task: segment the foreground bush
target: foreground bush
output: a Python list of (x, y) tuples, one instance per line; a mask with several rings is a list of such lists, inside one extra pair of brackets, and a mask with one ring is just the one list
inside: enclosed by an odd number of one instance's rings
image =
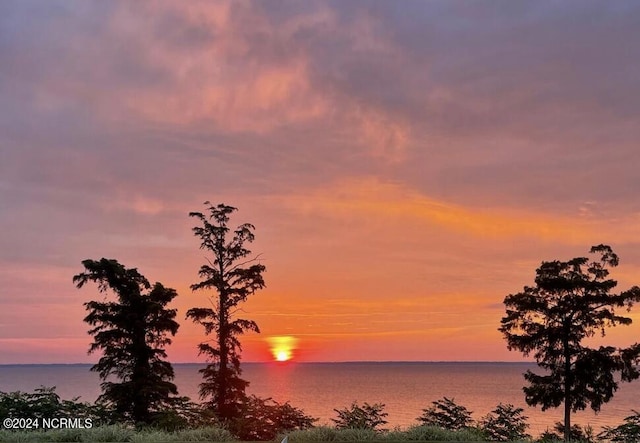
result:
[(529, 425), (526, 422), (527, 417), (521, 414), (525, 411), (521, 408), (517, 408), (510, 404), (505, 405), (500, 403), (495, 409), (480, 421), (480, 427), (486, 436), (488, 440), (506, 442), (506, 441), (521, 440), (531, 437), (525, 432)]
[(439, 427), (448, 430), (459, 430), (471, 427), (473, 423), (471, 415), (471, 411), (469, 411), (463, 406), (456, 404), (453, 399), (445, 398), (432, 402), (432, 406), (423, 410), (423, 415), (416, 419), (423, 425)]
[(640, 442), (640, 414), (638, 411), (632, 410), (633, 414), (624, 419), (624, 423), (616, 427), (604, 427), (602, 432), (598, 436), (599, 438), (603, 438), (615, 443), (633, 443)]
[(161, 410), (153, 413), (151, 423), (149, 427), (164, 431), (177, 431), (183, 429), (190, 429), (206, 427), (222, 427), (219, 421), (211, 411), (202, 405), (191, 401), (188, 397), (171, 398), (170, 409)]
[(10, 392), (0, 392), (0, 420), (8, 417), (17, 418), (27, 418), (38, 419), (56, 417), (90, 418), (94, 423), (107, 424), (114, 424), (117, 418), (108, 407), (100, 403), (92, 404), (85, 402), (79, 402), (79, 397), (68, 400), (61, 400), (54, 387), (47, 387), (41, 386), (30, 393), (18, 391)]
[(350, 408), (338, 409), (333, 409), (338, 415), (338, 419), (330, 419), (334, 422), (337, 429), (361, 429), (382, 432), (386, 430), (378, 427), (387, 423), (385, 417), (389, 415), (384, 411), (385, 405), (378, 403), (371, 405), (365, 402), (362, 406), (358, 406), (357, 402), (353, 402)]
[(254, 396), (249, 396), (245, 400), (241, 407), (241, 417), (229, 422), (228, 427), (232, 434), (241, 440), (249, 441), (262, 440), (272, 440), (279, 434), (296, 430), (302, 430), (310, 428), (317, 419), (306, 415), (303, 411), (292, 406), (287, 402), (283, 404), (276, 402), (269, 398), (265, 399)]
[[(571, 426), (570, 431), (570, 442), (587, 443), (594, 443), (598, 441), (597, 437), (595, 435), (592, 427), (588, 426), (582, 427), (576, 424)], [(553, 431), (545, 430), (536, 441), (540, 443), (547, 443), (564, 442), (564, 424), (561, 422), (557, 422), (554, 427)]]
[[(113, 409), (103, 404), (93, 404), (78, 402), (78, 397), (71, 400), (61, 400), (54, 387), (41, 387), (30, 393), (17, 391), (9, 393), (0, 392), (0, 419), (11, 418), (28, 418), (41, 420), (45, 418), (62, 417), (90, 419), (93, 428), (87, 429), (52, 430), (45, 432), (11, 432), (0, 441), (15, 441), (21, 439), (28, 441), (127, 441), (131, 438), (144, 439), (151, 435), (169, 441), (173, 441), (180, 436), (180, 441), (229, 440), (234, 436), (240, 439), (249, 441), (262, 440), (272, 440), (280, 433), (311, 428), (317, 419), (306, 415), (303, 411), (286, 403), (282, 404), (269, 399), (263, 399), (253, 396), (246, 397), (240, 407), (240, 418), (228, 421), (224, 427), (207, 406), (192, 402), (188, 397), (173, 397), (165, 410), (151, 411), (150, 423), (140, 424), (131, 423), (114, 413)], [(139, 435), (134, 433), (135, 424), (141, 433)], [(201, 437), (211, 433), (211, 438)], [(223, 427), (229, 429), (221, 433)]]

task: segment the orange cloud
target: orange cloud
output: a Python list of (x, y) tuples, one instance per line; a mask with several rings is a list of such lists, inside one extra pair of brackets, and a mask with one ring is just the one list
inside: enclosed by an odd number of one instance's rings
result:
[(371, 177), (357, 179), (347, 179), (334, 183), (328, 187), (280, 197), (281, 202), (294, 212), (322, 214), (331, 217), (357, 217), (368, 218), (372, 216), (385, 219), (400, 219), (438, 226), (448, 229), (463, 232), (476, 237), (489, 238), (530, 237), (551, 241), (558, 241), (564, 244), (587, 245), (602, 238), (609, 242), (625, 242), (640, 239), (640, 225), (637, 221), (638, 217), (632, 215), (625, 219), (618, 219), (613, 226), (605, 219), (592, 219), (535, 213), (523, 208), (508, 209), (499, 207), (483, 209), (465, 207), (429, 197), (405, 185), (393, 182), (387, 182)]

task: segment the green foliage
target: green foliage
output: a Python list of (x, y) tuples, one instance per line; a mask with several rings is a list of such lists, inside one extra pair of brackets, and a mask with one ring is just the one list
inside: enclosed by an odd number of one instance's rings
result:
[(528, 438), (530, 436), (525, 432), (529, 425), (526, 423), (527, 417), (522, 414), (525, 411), (521, 408), (517, 408), (510, 404), (505, 405), (500, 403), (495, 409), (480, 421), (480, 427), (489, 440), (494, 441), (508, 441)]
[(445, 398), (432, 402), (432, 406), (427, 409), (423, 409), (423, 414), (416, 419), (423, 425), (434, 426), (449, 430), (458, 430), (471, 427), (473, 421), (471, 417), (471, 413), (466, 407), (456, 404), (453, 399)]
[(192, 428), (209, 427), (213, 425), (220, 425), (218, 420), (211, 410), (200, 404), (193, 402), (187, 397), (177, 397), (172, 399), (167, 408), (156, 412), (152, 414), (152, 422), (151, 426), (156, 429), (160, 429), (166, 431), (175, 431), (183, 429)]
[[(5, 393), (0, 391), (0, 420), (9, 417), (49, 418), (56, 417), (91, 418), (93, 426), (108, 429), (112, 429), (104, 425), (116, 424), (122, 418), (104, 404), (98, 402), (94, 404), (83, 402), (78, 402), (78, 397), (71, 400), (61, 400), (54, 388), (41, 387), (36, 389), (33, 393), (18, 392)], [(167, 431), (172, 431), (189, 428), (203, 428), (216, 423), (216, 419), (209, 410), (196, 403), (190, 401), (188, 397), (176, 397), (170, 403), (170, 408), (151, 413), (151, 427)]]
[(248, 331), (260, 332), (257, 324), (253, 321), (233, 317), (238, 305), (246, 300), (248, 296), (265, 286), (262, 274), (266, 268), (255, 259), (246, 258), (252, 253), (244, 245), (254, 240), (254, 226), (248, 223), (240, 225), (232, 233), (228, 227), (229, 215), (237, 209), (223, 204), (215, 206), (205, 202), (208, 206), (209, 216), (199, 212), (193, 212), (188, 215), (197, 218), (202, 225), (194, 227), (193, 232), (201, 241), (200, 248), (212, 252), (213, 260), (207, 259), (208, 264), (201, 266), (199, 276), (203, 279), (198, 283), (191, 285), (192, 290), (213, 290), (216, 295), (209, 300), (212, 307), (192, 308), (187, 311), (187, 317), (204, 327), (205, 335), (215, 335), (215, 346), (209, 340), (199, 344), (199, 352), (207, 357), (209, 364), (200, 371), (204, 380), (200, 387), (201, 398), (208, 399), (207, 404), (222, 420), (226, 421), (239, 417), (246, 396), (244, 391), (249, 383), (241, 378), (239, 336)]
[(387, 423), (385, 419), (388, 415), (384, 410), (385, 404), (378, 403), (371, 405), (365, 402), (361, 407), (354, 401), (349, 408), (340, 409), (333, 409), (338, 415), (338, 419), (330, 419), (334, 422), (337, 429), (365, 429), (381, 432), (386, 431), (383, 429), (378, 429), (378, 427)]
[(624, 418), (624, 423), (615, 427), (604, 427), (602, 432), (597, 437), (608, 440), (615, 443), (636, 443), (640, 441), (640, 414), (637, 410), (632, 410), (633, 414)]
[(0, 392), (0, 417), (26, 417), (35, 418), (50, 417), (54, 414), (60, 411), (62, 405), (59, 396), (55, 391), (55, 387), (46, 387), (42, 386), (36, 389), (34, 393), (27, 393), (18, 391), (9, 393)]
[(174, 377), (174, 371), (170, 363), (164, 360), (167, 356), (164, 347), (171, 343), (169, 335), (175, 335), (179, 327), (175, 319), (176, 309), (166, 309), (166, 305), (177, 295), (176, 291), (159, 283), (153, 285), (134, 268), (128, 269), (115, 260), (103, 258), (99, 261), (83, 260), (85, 271), (73, 277), (73, 281), (79, 289), (89, 282), (96, 282), (101, 293), (111, 290), (117, 295), (117, 301), (91, 301), (84, 304), (88, 312), (84, 320), (93, 327), (88, 333), (95, 339), (88, 352), (100, 351), (102, 355), (97, 364), (90, 369), (100, 374), (102, 393), (99, 399), (109, 405), (126, 420), (136, 423), (151, 423), (153, 413), (165, 408), (170, 404), (172, 396), (177, 394), (177, 388), (171, 381)]
[(115, 418), (112, 412), (104, 405), (99, 403), (93, 404), (78, 401), (79, 397), (71, 400), (61, 400), (54, 387), (46, 387), (42, 386), (31, 393), (17, 391), (8, 393), (0, 392), (0, 420), (8, 417), (19, 418), (47, 418), (64, 416), (78, 418), (91, 418), (95, 424), (102, 423), (106, 424), (113, 423)]
[(611, 294), (618, 282), (608, 278), (610, 268), (618, 265), (618, 257), (609, 246), (599, 245), (591, 248), (591, 253), (599, 254), (599, 259), (591, 262), (584, 256), (565, 261), (543, 262), (537, 270), (534, 287), (525, 287), (522, 292), (505, 297), (506, 315), (502, 318), (500, 330), (506, 338), (509, 349), (521, 351), (525, 356), (533, 354), (539, 366), (545, 370), (546, 375), (538, 375), (528, 370), (524, 377), (530, 384), (524, 388), (526, 403), (532, 406), (541, 405), (543, 410), (565, 404), (564, 418), (566, 429), (565, 439), (569, 438), (570, 428), (570, 413), (590, 407), (596, 412), (611, 399), (619, 384), (613, 374), (619, 373), (621, 381), (632, 381), (640, 376), (636, 364), (640, 357), (640, 345), (636, 344), (626, 349), (600, 346), (597, 350), (586, 347), (582, 341), (599, 333), (604, 335), (606, 327), (631, 324), (632, 318), (617, 315), (616, 308), (630, 309), (634, 303), (640, 301), (640, 289), (636, 286), (619, 294)]
[(557, 422), (554, 427), (553, 431), (547, 430), (541, 434), (536, 441), (540, 443), (547, 443), (564, 441), (568, 441), (578, 443), (594, 443), (598, 441), (592, 427), (590, 426), (581, 427), (580, 425), (572, 425), (572, 426), (568, 433), (565, 433), (565, 428), (563, 422)]
[(267, 440), (272, 440), (279, 434), (296, 430), (302, 430), (310, 428), (317, 419), (305, 415), (303, 411), (292, 406), (287, 402), (283, 404), (276, 402), (271, 399), (264, 399), (254, 396), (249, 396), (243, 404), (240, 416), (229, 422), (229, 430), (239, 439), (244, 441)]

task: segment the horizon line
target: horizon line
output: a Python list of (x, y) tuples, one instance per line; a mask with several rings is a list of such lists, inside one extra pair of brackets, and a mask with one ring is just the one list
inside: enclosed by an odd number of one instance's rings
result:
[[(292, 361), (282, 362), (269, 360), (267, 361), (247, 361), (241, 363), (250, 364), (273, 364), (278, 365), (301, 364), (341, 364), (376, 363), (380, 364), (395, 363), (461, 363), (465, 364), (476, 363), (494, 363), (517, 364), (535, 364), (535, 361), (490, 360), (361, 360), (329, 361)], [(31, 363), (0, 363), (0, 366), (90, 366), (98, 363), (82, 362), (62, 363), (48, 362), (35, 362)], [(196, 362), (198, 361), (186, 362), (169, 362), (173, 365), (205, 365), (209, 362)]]

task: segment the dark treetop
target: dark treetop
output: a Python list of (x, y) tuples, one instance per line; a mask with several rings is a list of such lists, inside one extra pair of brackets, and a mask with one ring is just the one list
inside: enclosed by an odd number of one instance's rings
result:
[(509, 350), (519, 350), (526, 356), (533, 354), (539, 366), (546, 370), (546, 375), (537, 375), (528, 370), (524, 378), (530, 383), (524, 389), (528, 405), (542, 405), (543, 410), (565, 404), (565, 439), (570, 429), (570, 413), (590, 407), (595, 411), (611, 399), (618, 386), (614, 373), (620, 373), (622, 381), (632, 381), (640, 376), (636, 366), (640, 353), (640, 345), (636, 344), (626, 349), (604, 346), (595, 349), (587, 347), (584, 343), (585, 339), (599, 333), (604, 336), (606, 327), (631, 324), (632, 319), (618, 314), (619, 309), (630, 309), (640, 298), (640, 290), (637, 286), (617, 294), (611, 292), (617, 285), (616, 281), (608, 278), (610, 268), (618, 265), (618, 257), (609, 246), (599, 245), (591, 248), (591, 253), (598, 255), (598, 260), (591, 261), (584, 256), (565, 261), (543, 262), (536, 272), (535, 287), (524, 287), (522, 292), (505, 297), (506, 315), (502, 318), (499, 330), (505, 335)]
[[(91, 301), (84, 304), (89, 314), (83, 320), (93, 327), (88, 333), (95, 338), (88, 352), (102, 351), (102, 356), (91, 370), (98, 372), (103, 382), (100, 400), (112, 405), (119, 414), (135, 423), (149, 423), (153, 421), (153, 413), (162, 409), (172, 402), (172, 395), (177, 395), (177, 388), (171, 381), (174, 377), (174, 371), (170, 363), (164, 360), (167, 356), (164, 347), (171, 343), (170, 335), (175, 335), (179, 326), (175, 319), (176, 309), (166, 309), (166, 305), (178, 294), (174, 289), (166, 288), (160, 283), (150, 284), (148, 280), (135, 269), (127, 269), (115, 260), (103, 258), (99, 261), (89, 260), (82, 261), (86, 271), (73, 277), (73, 282), (80, 288), (90, 281), (96, 282), (101, 293), (111, 290), (117, 295), (117, 301)], [(119, 381), (107, 381), (113, 377)]]
[(200, 248), (210, 253), (212, 257), (207, 259), (207, 264), (201, 266), (199, 274), (202, 280), (190, 287), (195, 291), (212, 291), (214, 295), (208, 300), (212, 307), (198, 307), (190, 309), (186, 316), (204, 327), (206, 335), (214, 334), (215, 340), (199, 343), (199, 352), (207, 356), (209, 363), (201, 372), (204, 380), (200, 387), (201, 398), (208, 398), (208, 404), (222, 420), (229, 420), (238, 417), (241, 413), (242, 405), (246, 400), (245, 390), (248, 382), (241, 378), (240, 357), (241, 345), (238, 337), (247, 331), (259, 332), (258, 326), (254, 321), (238, 318), (234, 315), (239, 311), (238, 305), (246, 300), (248, 296), (265, 286), (262, 274), (266, 268), (255, 259), (249, 257), (252, 252), (244, 246), (254, 240), (254, 226), (248, 223), (242, 224), (232, 231), (228, 226), (229, 216), (236, 208), (222, 204), (214, 206), (207, 202), (208, 215), (198, 212), (188, 214), (198, 219), (202, 225), (193, 228), (193, 232), (201, 241)]

